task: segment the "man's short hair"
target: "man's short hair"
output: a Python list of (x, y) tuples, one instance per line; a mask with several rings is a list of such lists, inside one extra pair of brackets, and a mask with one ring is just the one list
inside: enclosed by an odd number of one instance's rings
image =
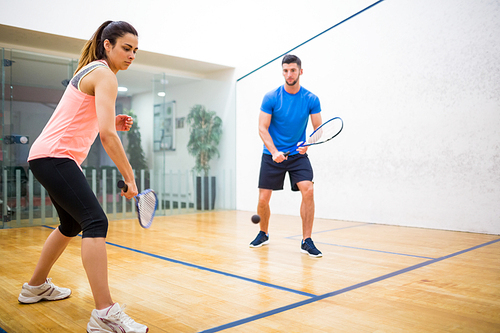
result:
[(282, 61), (282, 65), (286, 63), (287, 64), (296, 63), (300, 69), (301, 67), (301, 61), (297, 56), (288, 54), (284, 56)]

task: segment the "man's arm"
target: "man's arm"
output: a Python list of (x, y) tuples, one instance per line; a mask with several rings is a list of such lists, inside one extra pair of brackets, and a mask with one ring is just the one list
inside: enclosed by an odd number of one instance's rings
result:
[(314, 130), (316, 130), (322, 123), (322, 119), (320, 111), (319, 113), (313, 114), (312, 113), (310, 117)]
[[(322, 121), (321, 112), (318, 113), (312, 114), (311, 113), (310, 117), (313, 128), (315, 131), (320, 125), (321, 127)], [(300, 154), (304, 154), (307, 152), (308, 146), (304, 146), (297, 149), (298, 150)]]
[(283, 154), (283, 152), (278, 151), (274, 144), (273, 140), (268, 130), (271, 122), (272, 115), (261, 111), (259, 117), (259, 134), (264, 144), (269, 151), (272, 155), (274, 162), (281, 163), (282, 161), (287, 159)]

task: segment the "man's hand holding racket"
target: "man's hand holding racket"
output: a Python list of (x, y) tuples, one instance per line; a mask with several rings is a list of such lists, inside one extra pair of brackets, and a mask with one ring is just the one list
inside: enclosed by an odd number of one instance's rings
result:
[(297, 149), (298, 153), (303, 155), (307, 152), (308, 148), (311, 144), (319, 141), (323, 134), (323, 129), (324, 128), (320, 127), (304, 142), (304, 141), (297, 143), (298, 148)]
[(282, 161), (287, 160), (287, 155), (280, 151), (278, 151), (272, 154), (272, 158), (274, 162), (279, 163), (284, 162)]
[(300, 153), (298, 154), (302, 154), (302, 155), (306, 153), (308, 149), (308, 146), (303, 146), (302, 143), (304, 142), (300, 142), (296, 145), (298, 146), (297, 151)]
[[(280, 163), (288, 159), (288, 154), (289, 156), (290, 152), (285, 153), (280, 151), (277, 151), (276, 153), (272, 155), (273, 161), (277, 163)], [(300, 154), (304, 155), (307, 151), (309, 146), (307, 146), (303, 145), (307, 142), (301, 142), (297, 143), (298, 148), (296, 149), (299, 153)]]

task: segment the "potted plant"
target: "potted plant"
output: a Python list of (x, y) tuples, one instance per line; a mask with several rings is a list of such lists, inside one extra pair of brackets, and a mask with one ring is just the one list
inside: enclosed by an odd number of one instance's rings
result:
[(124, 112), (135, 120), (130, 130), (126, 133), (128, 141), (127, 150), (132, 168), (138, 172), (141, 170), (148, 170), (147, 161), (146, 163), (145, 153), (142, 147), (140, 129), (138, 124), (137, 117), (133, 110), (129, 110)]
[[(222, 134), (222, 119), (216, 115), (216, 112), (207, 110), (204, 106), (199, 104), (192, 107), (188, 115), (186, 120), (190, 127), (190, 136), (187, 146), (189, 154), (195, 157), (195, 165), (193, 168), (197, 175), (197, 208), (201, 210), (201, 198), (204, 197), (204, 203), (203, 207), (206, 209), (213, 209), (215, 202), (215, 177), (211, 177), (211, 186), (209, 186), (209, 180), (210, 160), (216, 156), (220, 158), (220, 154), (217, 148)], [(209, 197), (208, 187), (211, 187), (211, 201), (210, 206), (208, 201)], [(201, 193), (201, 184), (202, 180), (201, 175), (203, 175), (204, 194)]]

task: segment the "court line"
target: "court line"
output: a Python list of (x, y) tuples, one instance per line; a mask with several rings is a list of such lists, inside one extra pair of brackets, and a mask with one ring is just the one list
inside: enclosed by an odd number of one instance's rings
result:
[[(308, 293), (302, 291), (284, 287), (268, 283), (253, 279), (248, 278), (230, 273), (225, 272), (201, 266), (166, 257), (135, 249), (121, 245), (109, 242), (106, 242), (106, 244), (138, 253), (166, 261), (205, 271), (230, 277), (242, 280), (263, 286), (285, 291), (297, 294), (308, 297), (317, 297), (317, 295)], [(48, 228), (53, 230), (56, 228), (46, 225), (42, 225), (43, 227)], [(80, 233), (78, 236), (81, 237)]]
[[(312, 233), (313, 235), (316, 234), (324, 233), (328, 232), (341, 230), (359, 227), (370, 225), (373, 225), (373, 223), (362, 223), (364, 224), (359, 224), (351, 226), (337, 228), (318, 231)], [(300, 235), (295, 235), (286, 237), (284, 238), (290, 239), (303, 236), (301, 233)]]
[(406, 273), (462, 254), (499, 242), (500, 242), (500, 238), (492, 241), (482, 244), (438, 258), (420, 263), (379, 277), (328, 293), (310, 298), (302, 301), (278, 308), (253, 316), (239, 320), (203, 331), (198, 332), (200, 333), (212, 333), (217, 332), (238, 326), (260, 319), (264, 318), (293, 309), (315, 302), (351, 291), (357, 289)]
[(173, 259), (158, 255), (135, 249), (124, 246), (117, 244), (106, 242), (106, 244), (129, 250), (135, 252), (170, 262), (210, 272), (238, 279), (257, 284), (264, 286), (289, 292), (309, 297), (317, 297), (317, 295), (312, 294), (301, 291), (288, 288), (264, 282), (225, 272), (201, 266), (185, 262), (179, 260)]
[[(337, 244), (322, 242), (315, 241), (316, 244), (321, 244), (334, 246), (347, 248), (374, 252), (404, 256), (419, 258), (426, 259), (434, 259), (436, 258), (409, 254), (385, 251), (372, 249), (357, 247), (341, 245)], [(357, 225), (351, 226), (332, 229), (325, 230), (311, 233), (314, 235), (321, 233), (342, 230), (352, 228), (360, 227), (369, 225), (373, 225), (373, 223), (364, 223)], [(295, 239), (298, 237), (302, 237), (302, 235), (295, 235), (291, 236), (285, 237), (285, 239)]]
[(379, 250), (364, 248), (349, 246), (336, 244), (323, 242), (317, 242), (315, 241), (316, 244), (321, 244), (334, 246), (352, 249), (375, 252), (389, 254), (401, 256), (404, 256), (418, 258), (432, 260), (437, 258), (408, 254)]
[[(500, 238), (492, 241), (485, 243), (457, 252), (438, 258), (430, 260), (372, 279), (335, 291), (321, 295), (315, 295), (267, 283), (220, 271), (188, 263), (138, 250), (112, 243), (106, 242), (107, 244), (139, 253), (160, 259), (198, 269), (239, 279), (269, 287), (278, 289), (298, 294), (309, 297), (308, 299), (278, 308), (253, 316), (239, 320), (210, 329), (198, 332), (201, 333), (210, 333), (217, 332), (238, 326), (296, 308), (357, 289), (415, 270), (459, 255), (465, 253), (499, 242)], [(56, 229), (46, 225), (41, 226), (51, 229)]]
[(254, 70), (243, 76), (238, 79), (237, 78), (237, 82), (257, 71), (266, 66), (285, 55), (305, 44), (318, 37), (332, 29), (353, 18), (358, 15), (364, 12), (378, 4), (384, 1), (385, 0), (380, 0), (376, 2), (345, 19), (329, 28), (318, 34), (304, 42), (296, 46), (288, 51), (268, 62)]

